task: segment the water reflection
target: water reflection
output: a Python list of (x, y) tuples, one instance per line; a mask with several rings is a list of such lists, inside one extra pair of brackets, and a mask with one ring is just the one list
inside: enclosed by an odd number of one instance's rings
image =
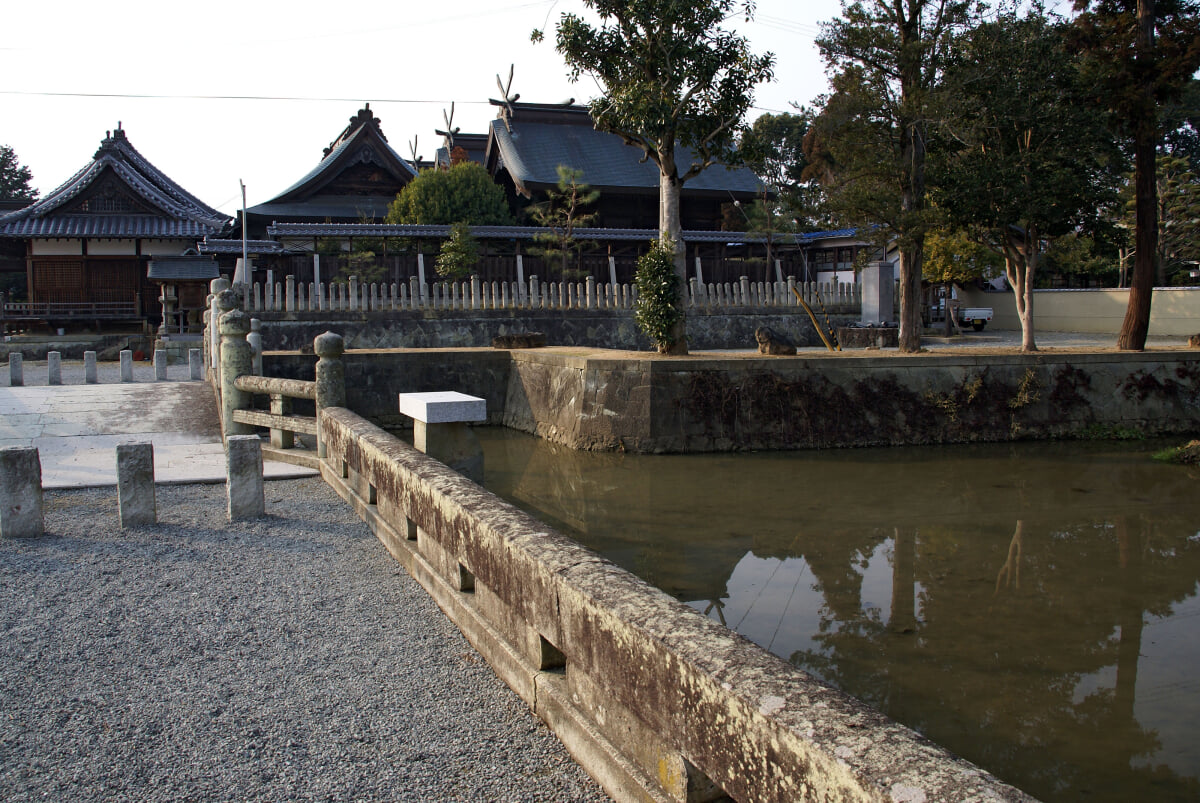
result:
[(1194, 800), (1200, 798), (1200, 697), (1197, 581), (1200, 576), (1200, 507), (1195, 494), (1196, 472), (1149, 462), (1150, 447), (1087, 443), (689, 456), (634, 456), (580, 453), (503, 430), (484, 431), (488, 486), (697, 609), (1045, 800)]

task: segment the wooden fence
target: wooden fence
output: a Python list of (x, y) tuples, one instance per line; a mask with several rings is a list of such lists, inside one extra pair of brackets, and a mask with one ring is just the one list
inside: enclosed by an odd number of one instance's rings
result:
[[(632, 309), (636, 301), (636, 287), (629, 284), (598, 283), (590, 277), (584, 282), (545, 283), (532, 276), (527, 283), (472, 280), (423, 284), (413, 277), (408, 283), (362, 284), (353, 276), (348, 282), (329, 285), (297, 282), (290, 276), (282, 283), (251, 285), (245, 296), (245, 310), (254, 312), (375, 311), (392, 310), (573, 309)], [(780, 307), (800, 306), (792, 289), (800, 292), (807, 303), (846, 310), (862, 304), (859, 284), (798, 282), (790, 276), (786, 282), (752, 282), (745, 276), (738, 282), (701, 284), (691, 279), (685, 295), (686, 306), (711, 308)]]

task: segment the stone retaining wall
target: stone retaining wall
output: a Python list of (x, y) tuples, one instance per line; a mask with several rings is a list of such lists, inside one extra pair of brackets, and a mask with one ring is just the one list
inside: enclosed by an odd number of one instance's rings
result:
[[(555, 349), (519, 350), (459, 349), (436, 351), (348, 352), (345, 356), (348, 407), (387, 426), (398, 424), (397, 394), (451, 389), (487, 399), (488, 423), (510, 426), (577, 449), (647, 452), (696, 452), (953, 443), (1060, 437), (1102, 437), (1119, 429), (1135, 429), (1147, 434), (1179, 434), (1200, 431), (1200, 351), (1129, 353), (881, 357), (655, 358)], [(312, 380), (315, 356), (269, 353), (265, 359), (268, 375)]]
[[(253, 313), (263, 322), (263, 345), (266, 350), (292, 350), (311, 343), (316, 335), (329, 330), (343, 335), (348, 349), (488, 347), (495, 336), (531, 331), (544, 332), (548, 345), (647, 351), (652, 345), (638, 329), (631, 310), (566, 310), (503, 309), (468, 311), (418, 311)], [(806, 314), (798, 307), (747, 309), (735, 312), (698, 309), (689, 310), (687, 324), (691, 349), (756, 349), (754, 330), (766, 325), (798, 346), (821, 346), (820, 340)], [(856, 320), (858, 316), (839, 309), (829, 309), (829, 320), (835, 327)]]
[(323, 409), (320, 424), (327, 455), (322, 474), (355, 507), (395, 557), (423, 585), (498, 673), (557, 734), (578, 761), (618, 800), (709, 801), (726, 794), (738, 800), (946, 801), (1031, 799), (853, 699), (826, 686), (636, 578), (345, 409)]

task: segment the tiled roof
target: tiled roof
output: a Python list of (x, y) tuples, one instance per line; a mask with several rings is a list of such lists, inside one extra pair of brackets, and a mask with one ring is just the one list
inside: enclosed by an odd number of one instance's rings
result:
[(147, 276), (150, 280), (169, 281), (206, 281), (214, 279), (219, 276), (218, 266), (215, 260), (210, 257), (188, 256), (179, 256), (175, 257), (155, 257), (148, 262)]
[[(444, 238), (449, 236), (451, 227), (447, 225), (373, 224), (330, 224), (278, 223), (267, 228), (268, 236), (279, 238), (312, 237), (417, 237)], [(610, 241), (648, 241), (658, 238), (658, 231), (651, 229), (580, 228), (575, 230), (576, 237), (581, 240)], [(483, 239), (509, 239), (532, 240), (534, 236), (548, 230), (537, 227), (504, 226), (471, 226), (471, 235)], [(763, 234), (736, 232), (684, 230), (681, 235), (685, 242), (723, 242), (728, 243), (763, 242)], [(854, 235), (854, 228), (839, 231), (776, 235), (773, 242), (780, 245), (807, 244), (819, 240)]]
[(364, 217), (382, 221), (388, 213), (388, 207), (395, 197), (365, 196), (337, 196), (317, 195), (301, 201), (272, 201), (252, 207), (247, 210), (247, 215), (272, 221), (312, 219), (318, 221), (341, 218), (359, 221)]
[[(596, 130), (584, 106), (536, 107), (534, 114), (522, 115), (524, 104), (518, 104), (511, 118), (491, 120), (491, 146), (519, 188), (529, 191), (557, 185), (557, 166), (564, 165), (582, 172), (582, 181), (603, 192), (613, 193), (621, 190), (656, 191), (659, 185), (659, 169), (650, 160), (642, 161), (643, 151), (627, 144), (617, 135)], [(761, 184), (756, 176), (746, 168), (731, 169), (716, 164), (685, 183), (683, 189), (686, 194), (714, 194), (749, 199), (761, 192)], [(679, 146), (676, 157), (682, 171), (687, 169), (693, 157), (690, 150)]]
[[(129, 142), (123, 130), (119, 128), (103, 140), (92, 161), (61, 186), (39, 201), (25, 208), (0, 217), (0, 237), (200, 237), (218, 232), (228, 224), (229, 218), (193, 196), (152, 165)], [(60, 212), (82, 196), (101, 177), (112, 173), (119, 183), (149, 209), (157, 210), (160, 214), (144, 212), (84, 213), (73, 210)]]
[(76, 215), (72, 214), (20, 219), (0, 218), (0, 236), (16, 238), (177, 238), (196, 239), (215, 233), (220, 230), (206, 223), (190, 220), (175, 220), (147, 215)]
[[(388, 169), (405, 183), (416, 175), (416, 170), (388, 144), (379, 126), (379, 122), (370, 111), (368, 105), (351, 119), (351, 123), (325, 151), (324, 157), (316, 167), (290, 187), (262, 206), (283, 202), (300, 200), (319, 191), (322, 186), (334, 178), (346, 167), (358, 162), (369, 163), (374, 162)], [(259, 207), (253, 207), (247, 213), (260, 214)]]
[[(240, 255), (242, 251), (242, 239), (221, 239), (209, 238), (198, 244), (198, 249), (201, 254), (219, 254)], [(269, 254), (277, 254), (285, 252), (282, 246), (277, 240), (246, 240), (247, 253), (256, 255)]]

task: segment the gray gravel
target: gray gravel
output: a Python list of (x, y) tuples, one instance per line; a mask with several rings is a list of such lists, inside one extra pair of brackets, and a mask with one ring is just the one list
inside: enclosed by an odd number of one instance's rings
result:
[(462, 801), (600, 801), (608, 799), (529, 709), (499, 680), (447, 619), (335, 494), (317, 478), (267, 483), (267, 518), (249, 522), (226, 523), (223, 486), (159, 486), (159, 525), (121, 531), (114, 489), (54, 491), (46, 499), (47, 535), (41, 539), (0, 541), (0, 800), (139, 801), (199, 800)]

